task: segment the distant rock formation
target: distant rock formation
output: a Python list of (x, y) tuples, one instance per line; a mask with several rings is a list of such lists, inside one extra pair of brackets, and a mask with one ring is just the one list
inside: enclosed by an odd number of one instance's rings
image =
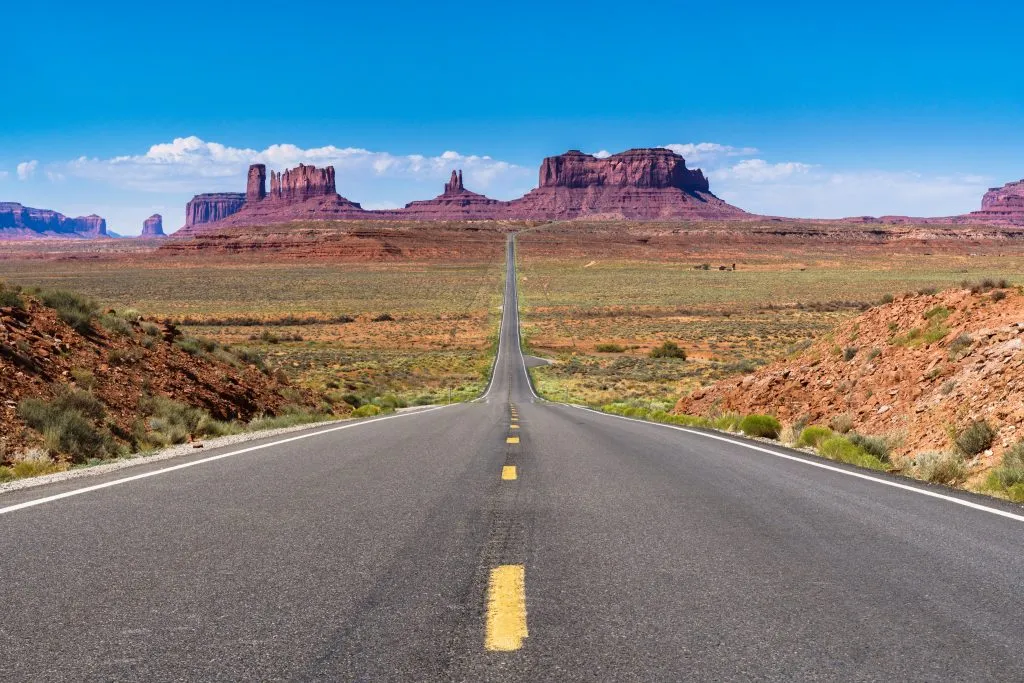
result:
[(246, 202), (246, 195), (242, 193), (209, 193), (194, 196), (186, 205), (185, 227), (188, 228), (222, 220), (242, 209)]
[(142, 231), (140, 237), (160, 237), (165, 236), (162, 223), (162, 216), (159, 214), (155, 214), (144, 220)]
[(265, 198), (266, 194), (266, 166), (263, 164), (252, 164), (249, 168), (247, 184), (246, 199), (247, 202), (259, 201)]
[[(270, 199), (274, 201), (301, 202), (316, 197), (332, 197), (337, 196), (335, 185), (335, 172), (332, 165), (318, 170), (315, 166), (308, 166), (301, 164), (296, 168), (271, 174), (271, 184)], [(253, 167), (250, 167), (250, 182), (253, 174)]]
[(507, 209), (507, 202), (502, 202), (468, 190), (464, 187), (461, 169), (457, 171), (453, 170), (449, 182), (445, 183), (443, 193), (433, 199), (416, 201), (407, 204), (405, 208), (389, 212), (396, 218), (403, 218), (417, 220), (492, 220), (501, 217)]
[(509, 202), (509, 218), (560, 220), (590, 215), (626, 219), (707, 218), (741, 217), (747, 215), (742, 210), (728, 204), (711, 193), (708, 181), (699, 169), (687, 169), (683, 157), (668, 149), (634, 149), (604, 158), (598, 158), (575, 150), (543, 160), (539, 176), (539, 186), (520, 199)]
[(384, 220), (561, 220), (587, 216), (633, 220), (666, 219), (745, 218), (751, 216), (711, 194), (708, 181), (700, 170), (687, 168), (683, 157), (667, 149), (634, 149), (602, 159), (575, 150), (543, 160), (538, 188), (514, 201), (499, 201), (465, 189), (462, 170), (453, 170), (442, 194), (432, 199), (411, 202), (401, 209), (369, 211), (337, 194), (334, 167), (318, 168), (301, 164), (296, 168), (270, 174), (270, 190), (266, 191), (266, 167), (262, 164), (250, 165), (245, 194), (196, 195), (186, 208), (186, 225), (180, 235), (194, 234), (196, 227), (215, 222), (220, 226), (264, 225), (299, 220), (377, 219)]
[(1024, 225), (1024, 179), (996, 188), (991, 188), (983, 197), (980, 211), (972, 212), (969, 217), (988, 222), (1007, 223), (1017, 225)]
[(81, 237), (90, 238), (107, 236), (106, 219), (94, 214), (82, 217), (70, 218), (56, 211), (27, 207), (15, 202), (0, 202), (0, 239), (14, 239), (38, 237)]

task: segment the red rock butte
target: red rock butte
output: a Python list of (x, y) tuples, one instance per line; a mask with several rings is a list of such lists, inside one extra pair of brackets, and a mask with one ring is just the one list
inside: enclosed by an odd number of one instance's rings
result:
[(14, 202), (0, 202), (0, 238), (49, 237), (103, 237), (107, 235), (107, 225), (105, 219), (95, 214), (72, 218), (51, 210), (31, 208)]
[(996, 188), (992, 188), (983, 196), (981, 210), (973, 212), (969, 216), (988, 222), (999, 223), (1007, 223), (1017, 225), (1024, 225), (1024, 179)]
[(495, 200), (465, 188), (461, 170), (454, 170), (442, 193), (433, 199), (409, 202), (403, 209), (369, 211), (336, 193), (334, 168), (301, 165), (294, 169), (270, 173), (270, 192), (266, 190), (267, 170), (264, 164), (252, 164), (248, 173), (246, 192), (196, 195), (186, 207), (186, 226), (180, 234), (193, 234), (197, 227), (260, 225), (298, 220), (358, 219), (448, 221), (475, 220), (562, 220), (586, 216), (633, 220), (677, 218), (742, 218), (750, 215), (720, 199), (710, 192), (708, 180), (699, 169), (687, 169), (684, 158), (668, 149), (634, 149), (601, 159), (575, 150), (542, 160), (538, 187), (523, 197), (509, 201)]

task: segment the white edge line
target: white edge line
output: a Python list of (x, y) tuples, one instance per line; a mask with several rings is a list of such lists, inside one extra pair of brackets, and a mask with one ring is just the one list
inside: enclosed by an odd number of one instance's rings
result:
[(578, 405), (562, 403), (570, 407), (607, 417), (620, 419), (658, 427), (663, 427), (739, 446), (810, 466), (877, 483), (931, 497), (1018, 521), (1024, 522), (1024, 516), (956, 497), (842, 468), (787, 454), (739, 440), (678, 426), (662, 423), (636, 419), (595, 410)]
[(287, 443), (387, 420), (420, 415), (460, 404), (450, 404), (413, 412), (350, 423), (267, 443), (249, 447), (151, 471), (64, 492), (0, 508), (0, 515), (87, 493), (122, 484), (192, 467), (218, 460)]
[(506, 256), (506, 262), (505, 281), (503, 290), (502, 309), (502, 318), (499, 324), (498, 346), (492, 364), (489, 382), (482, 395), (468, 402), (472, 403), (481, 402), (486, 402), (491, 392), (494, 382), (494, 376), (497, 369), (497, 365), (500, 354), (505, 323), (505, 311), (508, 286), (508, 280), (509, 256), (510, 250), (507, 241)]

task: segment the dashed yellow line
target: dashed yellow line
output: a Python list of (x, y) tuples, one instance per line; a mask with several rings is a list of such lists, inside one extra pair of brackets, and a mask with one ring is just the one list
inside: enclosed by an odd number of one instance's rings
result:
[(507, 445), (508, 444), (517, 444), (521, 441), (520, 440), (518, 436), (509, 436), (506, 440)]
[(511, 424), (510, 427), (510, 429), (514, 430), (518, 430), (520, 428), (519, 425), (515, 424)]
[(523, 640), (528, 636), (525, 594), (525, 569), (523, 565), (502, 565), (491, 569), (488, 587), (485, 644), (486, 649), (494, 651), (513, 651), (522, 648)]
[(501, 478), (506, 481), (513, 480), (517, 479), (517, 466), (503, 466)]

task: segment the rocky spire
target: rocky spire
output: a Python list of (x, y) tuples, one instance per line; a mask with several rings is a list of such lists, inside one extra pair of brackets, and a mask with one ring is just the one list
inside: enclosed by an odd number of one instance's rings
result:
[(266, 166), (263, 164), (253, 164), (249, 166), (246, 196), (246, 200), (250, 202), (262, 200), (266, 195)]
[(464, 192), (463, 178), (461, 169), (456, 172), (456, 170), (452, 171), (450, 181), (445, 185), (443, 194), (447, 196), (460, 194)]

